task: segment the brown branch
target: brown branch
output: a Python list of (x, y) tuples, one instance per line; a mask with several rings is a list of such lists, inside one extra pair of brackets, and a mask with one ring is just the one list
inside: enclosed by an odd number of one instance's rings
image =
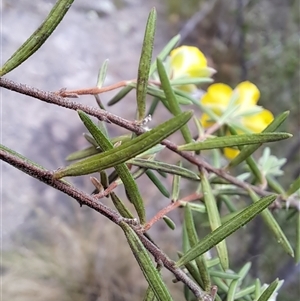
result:
[(132, 80), (130, 81), (121, 81), (112, 85), (101, 88), (96, 87), (80, 89), (72, 90), (68, 90), (62, 89), (57, 92), (54, 93), (58, 95), (58, 96), (65, 97), (69, 97), (81, 95), (95, 95), (103, 93), (114, 90), (119, 88), (124, 87), (130, 83), (135, 81), (136, 80)]
[(135, 221), (137, 220), (131, 220), (123, 217), (117, 212), (101, 203), (93, 196), (91, 196), (64, 182), (53, 178), (53, 173), (38, 167), (14, 155), (3, 150), (0, 150), (0, 160), (4, 161), (25, 173), (54, 188), (61, 191), (66, 194), (77, 200), (81, 205), (85, 205), (95, 210), (109, 219), (113, 222), (118, 225), (122, 222), (128, 223), (136, 233), (146, 248), (154, 257), (157, 262), (162, 262), (167, 269), (174, 274), (175, 278), (186, 284), (195, 295), (197, 297), (203, 300), (212, 301), (212, 298), (201, 290), (197, 284), (192, 280), (179, 268), (175, 267), (174, 262), (170, 259), (154, 244), (146, 238), (140, 230), (143, 227)]
[[(139, 135), (145, 132), (145, 130), (135, 122), (132, 122), (101, 109), (92, 107), (71, 101), (59, 96), (52, 92), (47, 92), (22, 84), (20, 84), (2, 77), (0, 77), (0, 86), (19, 93), (33, 97), (48, 103), (54, 104), (73, 110), (81, 110), (90, 115), (96, 117), (100, 120), (113, 123), (129, 130)], [(161, 141), (161, 143), (174, 152), (199, 168), (203, 167), (208, 171), (213, 173), (233, 184), (247, 191), (251, 189), (261, 196), (265, 196), (271, 193), (260, 188), (242, 181), (228, 174), (228, 172), (222, 169), (215, 168), (203, 160), (199, 157), (195, 157), (192, 153), (185, 152), (177, 150), (177, 145), (168, 140)]]
[(203, 194), (201, 193), (194, 193), (181, 199), (171, 203), (167, 206), (159, 211), (149, 222), (147, 222), (143, 228), (143, 230), (144, 232), (149, 230), (154, 224), (163, 218), (166, 214), (179, 207), (180, 206), (184, 205), (187, 202), (189, 202), (197, 200), (203, 196)]

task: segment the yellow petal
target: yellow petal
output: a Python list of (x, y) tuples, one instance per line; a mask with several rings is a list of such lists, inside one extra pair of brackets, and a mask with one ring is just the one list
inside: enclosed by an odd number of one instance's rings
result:
[(173, 72), (173, 78), (177, 78), (186, 75), (193, 77), (198, 77), (198, 70), (207, 67), (207, 61), (204, 55), (197, 47), (189, 46), (182, 46), (175, 49), (170, 53), (172, 70)]
[(225, 157), (226, 157), (231, 160), (235, 158), (239, 153), (240, 151), (236, 149), (230, 148), (224, 148), (224, 153)]
[(260, 97), (260, 92), (256, 85), (248, 81), (244, 81), (237, 85), (237, 86), (235, 89), (236, 93), (237, 91), (239, 96), (238, 99), (238, 103), (242, 105), (242, 107), (248, 107), (254, 105), (256, 105)]
[(274, 118), (273, 114), (269, 111), (265, 109), (264, 110), (256, 114), (248, 116), (243, 117), (241, 120), (242, 124), (253, 132), (258, 133), (262, 132), (273, 120)]
[(200, 119), (200, 121), (203, 127), (206, 128), (207, 128), (213, 125), (215, 123), (212, 121), (210, 121), (211, 119), (208, 114), (204, 113), (203, 113)]
[(212, 84), (208, 89), (206, 94), (202, 97), (201, 102), (203, 105), (207, 105), (208, 107), (217, 108), (223, 110), (227, 107), (232, 96), (232, 89), (227, 85), (222, 83), (218, 83), (216, 84)]

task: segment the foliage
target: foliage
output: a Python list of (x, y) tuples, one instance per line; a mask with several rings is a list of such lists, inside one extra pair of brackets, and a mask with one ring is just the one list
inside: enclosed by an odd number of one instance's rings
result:
[[(299, 202), (299, 178), (287, 188), (282, 187), (277, 178), (283, 174), (281, 169), (284, 159), (278, 159), (266, 148), (262, 157), (257, 159), (253, 154), (262, 144), (290, 138), (290, 134), (276, 131), (288, 116), (287, 111), (274, 118), (272, 113), (257, 106), (259, 91), (255, 85), (247, 81), (240, 83), (235, 90), (223, 84), (212, 84), (200, 100), (195, 97), (199, 85), (212, 82), (213, 69), (207, 66), (207, 61), (202, 52), (194, 47), (185, 46), (176, 48), (179, 37), (173, 37), (151, 65), (152, 51), (156, 24), (156, 10), (152, 9), (147, 22), (138, 71), (137, 80), (124, 81), (102, 88), (108, 68), (106, 60), (100, 70), (96, 87), (69, 91), (65, 89), (51, 93), (26, 86), (1, 77), (0, 83), (2, 87), (77, 111), (78, 115), (89, 132), (86, 136), (90, 146), (69, 155), (67, 159), (71, 164), (53, 171), (49, 171), (5, 146), (0, 145), (0, 159), (73, 198), (82, 206), (88, 206), (122, 229), (131, 250), (149, 286), (145, 293), (144, 300), (172, 300), (172, 287), (167, 286), (161, 273), (164, 268), (170, 271), (176, 279), (184, 284), (184, 295), (187, 300), (267, 300), (273, 300), (283, 281), (276, 279), (269, 285), (263, 287), (259, 279), (250, 279), (248, 275), (251, 264), (247, 261), (239, 271), (231, 269), (231, 255), (228, 249), (228, 237), (260, 213), (265, 225), (285, 252), (299, 262), (300, 257), (299, 234), (294, 248), (273, 215), (274, 210), (283, 211), (287, 216), (291, 214), (298, 216), (295, 227), (300, 233)], [(163, 220), (172, 229), (179, 226), (167, 215), (173, 210), (183, 207), (184, 217), (182, 228), (182, 251), (178, 252), (178, 258), (171, 259), (149, 236), (148, 230), (159, 220)], [(16, 52), (1, 70), (2, 76), (17, 67), (36, 51), (47, 39), (66, 12), (66, 1), (60, 0), (47, 18), (52, 30), (45, 30), (44, 24), (38, 29), (43, 32), (42, 39), (34, 34)], [(132, 89), (136, 89), (136, 103), (137, 121), (126, 120), (109, 112), (99, 98), (99, 94), (119, 88), (122, 88), (107, 105), (114, 105), (123, 100)], [(151, 219), (147, 220), (145, 200), (136, 181), (140, 176), (147, 176), (163, 195), (167, 196), (171, 202)], [(68, 176), (94, 175), (90, 179), (96, 189), (91, 196), (64, 179)], [(160, 109), (159, 104), (163, 105), (173, 117), (150, 130), (146, 128), (151, 116), (155, 116)], [(94, 95), (99, 108), (82, 105), (68, 100), (69, 97), (78, 97), (82, 95)], [(111, 138), (105, 126), (105, 122), (112, 123), (131, 131), (128, 135)], [(172, 164), (159, 160), (160, 153), (167, 150), (178, 155), (179, 163)], [(204, 236), (198, 234), (199, 216), (207, 218), (211, 232)], [(127, 196), (135, 211), (115, 193), (115, 187), (124, 185)], [(166, 138), (176, 132), (181, 133), (183, 144), (179, 146)], [(172, 180), (171, 192), (157, 176), (158, 172)], [(183, 190), (183, 179), (196, 185), (196, 189)], [(102, 202), (104, 196), (112, 199), (115, 210)], [(146, 114), (146, 95), (152, 96), (149, 114)], [(190, 121), (192, 116), (197, 129), (196, 133), (192, 131)], [(192, 105), (196, 112), (184, 110), (184, 105)], [(235, 154), (230, 156), (226, 150), (229, 146), (235, 150)], [(96, 125), (90, 116), (96, 117), (99, 121)], [(249, 202), (243, 206), (237, 204), (244, 200)], [(246, 169), (248, 174), (241, 174)]]

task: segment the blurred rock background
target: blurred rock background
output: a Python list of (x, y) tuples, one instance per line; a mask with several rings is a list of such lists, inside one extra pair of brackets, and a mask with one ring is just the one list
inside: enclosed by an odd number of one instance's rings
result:
[[(153, 6), (157, 6), (158, 18), (154, 55), (158, 53), (173, 35), (182, 32), (182, 43), (197, 46), (209, 57), (210, 63), (218, 72), (215, 79), (234, 86), (240, 81), (248, 79), (256, 84), (262, 92), (261, 103), (275, 114), (291, 109), (291, 117), (282, 129), (294, 134), (295, 138), (285, 143), (279, 143), (274, 152), (289, 159), (285, 167), (286, 175), (282, 184), (288, 185), (299, 173), (299, 20), (299, 1), (264, 0), (258, 1), (233, 0), (229, 1), (169, 0), (164, 1), (120, 0), (75, 0), (74, 4), (54, 33), (38, 52), (18, 68), (7, 75), (10, 79), (45, 90), (56, 91), (63, 87), (70, 89), (93, 86), (96, 81), (98, 71), (105, 58), (110, 60), (106, 84), (111, 84), (120, 80), (135, 78), (147, 15)], [(124, 239), (120, 230), (105, 219), (87, 208), (80, 208), (74, 201), (21, 173), (6, 164), (1, 163), (2, 237), (3, 260), (1, 266), (2, 287), (4, 300), (110, 300), (114, 301), (141, 300), (146, 286), (129, 248), (120, 248)], [(1, 94), (1, 143), (19, 152), (49, 169), (54, 169), (65, 164), (64, 158), (71, 152), (87, 145), (81, 133), (85, 131), (75, 112), (60, 108), (2, 89)], [(268, 233), (258, 217), (250, 226), (249, 236), (244, 246), (245, 252), (233, 249), (237, 256), (235, 264), (238, 268), (245, 259), (253, 262), (252, 275), (268, 282), (276, 277), (285, 278), (286, 282), (279, 300), (286, 300), (298, 294), (297, 281), (299, 270), (280, 249), (274, 251), (274, 240), (268, 237)], [(56, 1), (2, 0), (1, 13), (1, 65), (23, 43), (45, 18)], [(161, 223), (154, 227), (152, 235), (159, 230), (162, 248), (173, 257), (179, 246), (180, 228), (172, 233)], [(145, 180), (142, 190), (149, 207), (149, 217), (169, 202), (163, 199), (149, 181)], [(133, 121), (135, 113), (134, 94), (111, 109), (113, 112)], [(173, 289), (174, 300), (181, 300), (181, 286), (172, 284), (170, 274), (165, 275)], [(85, 191), (92, 191), (92, 186), (86, 178), (76, 181)], [(81, 97), (78, 101), (95, 106), (93, 97)], [(101, 97), (105, 103), (115, 93), (107, 93)], [(285, 229), (290, 224), (277, 214)], [(113, 136), (118, 133), (117, 127), (109, 127)], [(293, 229), (286, 229), (290, 238), (295, 235)], [(180, 219), (180, 212), (175, 212), (175, 218)]]

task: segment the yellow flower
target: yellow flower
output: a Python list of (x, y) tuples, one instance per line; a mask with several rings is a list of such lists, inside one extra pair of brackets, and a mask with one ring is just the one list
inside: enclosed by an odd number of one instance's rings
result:
[[(196, 47), (190, 46), (181, 46), (171, 51), (170, 55), (171, 73), (171, 78), (176, 79), (189, 77), (190, 78), (211, 77), (215, 73), (214, 69), (208, 67), (206, 58), (202, 52)], [(190, 92), (196, 89), (196, 86), (193, 84), (188, 84), (190, 85), (180, 86), (180, 88)]]
[[(212, 84), (208, 89), (206, 94), (202, 97), (201, 101), (202, 105), (212, 110), (219, 117), (223, 115), (233, 100), (236, 109), (228, 118), (225, 122), (227, 124), (237, 126), (238, 130), (238, 133), (260, 133), (272, 122), (274, 118), (271, 112), (257, 105), (260, 96), (260, 92), (254, 84), (248, 81), (240, 83), (233, 91), (228, 85), (220, 83)], [(205, 112), (201, 118), (201, 123), (205, 128), (210, 127), (214, 122)], [(235, 157), (239, 152), (238, 150), (226, 148), (224, 151), (225, 156), (231, 159)]]

